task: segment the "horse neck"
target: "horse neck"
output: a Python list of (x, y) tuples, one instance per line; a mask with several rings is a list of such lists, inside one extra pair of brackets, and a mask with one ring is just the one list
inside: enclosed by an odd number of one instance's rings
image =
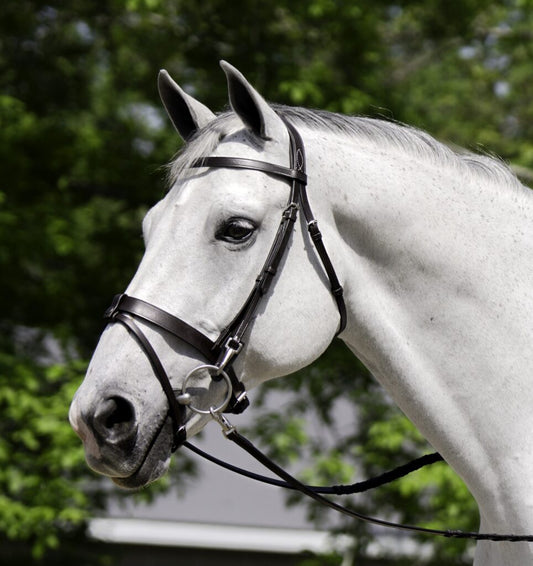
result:
[[(529, 342), (533, 329), (530, 283), (531, 266), (533, 202), (526, 189), (498, 188), (476, 174), (470, 178), (450, 167), (441, 167), (423, 158), (408, 157), (399, 150), (387, 152), (371, 144), (341, 138), (320, 139), (320, 144), (309, 148), (310, 178), (316, 178), (323, 196), (330, 201), (337, 241), (332, 245), (343, 268), (350, 322), (343, 338), (355, 353), (362, 360), (431, 443), (462, 476), (479, 503), (485, 526), (502, 532), (512, 530), (533, 532), (533, 438), (530, 434), (533, 417), (532, 353)], [(323, 167), (322, 158), (330, 155), (335, 157)], [(312, 171), (314, 156), (320, 166)]]

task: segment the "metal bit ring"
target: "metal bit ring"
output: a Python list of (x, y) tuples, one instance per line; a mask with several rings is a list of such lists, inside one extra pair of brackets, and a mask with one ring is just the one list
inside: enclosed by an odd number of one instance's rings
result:
[[(183, 382), (181, 392), (177, 399), (179, 403), (187, 405), (194, 413), (206, 415), (210, 415), (222, 413), (228, 405), (232, 397), (233, 391), (231, 380), (227, 373), (217, 366), (209, 364), (205, 364), (196, 367), (188, 373)], [(207, 409), (203, 409), (196, 407), (192, 404), (192, 398), (186, 391), (188, 382), (195, 373), (206, 370), (213, 376), (211, 372), (215, 372), (214, 374), (223, 378), (227, 386), (227, 392), (223, 401), (217, 406), (212, 406)]]

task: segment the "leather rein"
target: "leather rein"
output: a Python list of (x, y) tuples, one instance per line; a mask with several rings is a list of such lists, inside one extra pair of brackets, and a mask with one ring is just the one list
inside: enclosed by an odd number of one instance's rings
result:
[[(386, 484), (426, 465), (443, 460), (438, 453), (426, 455), (375, 478), (347, 486), (318, 487), (304, 484), (280, 467), (237, 431), (223, 413), (240, 414), (250, 405), (245, 387), (236, 374), (233, 365), (244, 345), (244, 337), (279, 268), (280, 263), (286, 252), (299, 210), (303, 213), (309, 234), (330, 283), (330, 290), (339, 310), (339, 325), (336, 335), (340, 334), (346, 326), (347, 316), (342, 287), (326, 249), (317, 222), (312, 213), (306, 190), (307, 179), (304, 145), (299, 132), (285, 118), (281, 117), (287, 128), (290, 141), (290, 168), (254, 159), (212, 156), (197, 159), (190, 167), (246, 169), (266, 173), (290, 183), (289, 198), (267, 258), (250, 294), (234, 318), (214, 341), (181, 319), (145, 301), (123, 294), (116, 295), (104, 316), (108, 323), (119, 323), (126, 327), (146, 355), (167, 398), (173, 433), (173, 452), (182, 445), (219, 466), (258, 481), (298, 491), (325, 506), (350, 517), (383, 527), (452, 538), (517, 542), (522, 541), (533, 542), (533, 535), (509, 535), (433, 529), (397, 523), (365, 515), (326, 498), (324, 494), (344, 495), (362, 492)], [(222, 461), (204, 452), (187, 441), (186, 424), (186, 408), (194, 412), (211, 416), (221, 427), (225, 436), (243, 449), (281, 480), (277, 480), (247, 471)], [(139, 320), (164, 331), (187, 343), (208, 362), (189, 371), (179, 390), (174, 389), (167, 373), (156, 352), (137, 323)], [(194, 376), (206, 371), (214, 381), (224, 381), (227, 389), (224, 400), (218, 405), (203, 409), (194, 405), (188, 386)]]

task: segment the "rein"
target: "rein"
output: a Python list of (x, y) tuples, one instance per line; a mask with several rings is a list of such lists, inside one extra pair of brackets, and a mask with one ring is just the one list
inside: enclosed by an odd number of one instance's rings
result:
[[(318, 486), (307, 485), (306, 487), (316, 493), (332, 495), (351, 495), (368, 491), (385, 485), (403, 477), (423, 467), (440, 461), (444, 461), (442, 457), (439, 453), (431, 453), (415, 459), (405, 464), (367, 480), (348, 485)], [(227, 470), (232, 472), (265, 484), (292, 490), (298, 490), (295, 486), (282, 480), (277, 480), (273, 478), (252, 472), (236, 466), (217, 458), (194, 445), (189, 442), (185, 442), (184, 446), (201, 457)]]
[[(253, 159), (215, 156), (200, 158), (191, 167), (229, 168), (259, 171), (279, 178), (290, 183), (290, 195), (278, 229), (266, 260), (249, 296), (231, 322), (214, 341), (181, 319), (145, 301), (123, 294), (116, 295), (104, 316), (108, 323), (119, 323), (126, 327), (144, 352), (167, 398), (173, 433), (172, 452), (183, 445), (197, 454), (227, 469), (253, 479), (281, 487), (296, 490), (325, 506), (350, 517), (384, 527), (451, 538), (519, 542), (533, 542), (533, 535), (509, 535), (433, 529), (396, 523), (365, 515), (327, 499), (323, 494), (343, 495), (362, 492), (392, 481), (426, 465), (443, 459), (438, 453), (430, 454), (375, 478), (348, 486), (317, 487), (304, 484), (274, 462), (237, 431), (222, 413), (242, 413), (249, 405), (245, 387), (234, 371), (233, 364), (244, 346), (244, 337), (254, 318), (257, 309), (267, 292), (286, 252), (299, 209), (303, 213), (309, 234), (330, 283), (330, 289), (339, 311), (338, 336), (344, 329), (348, 320), (343, 295), (343, 290), (322, 239), (322, 235), (311, 209), (306, 190), (307, 181), (304, 145), (298, 130), (282, 117), (288, 131), (290, 140), (290, 168)], [(211, 416), (221, 426), (226, 437), (239, 446), (279, 478), (277, 480), (246, 471), (221, 461), (195, 447), (187, 441), (185, 412), (187, 408), (194, 412)], [(179, 390), (175, 390), (157, 354), (138, 324), (137, 319), (156, 327), (186, 342), (208, 362), (198, 366), (188, 373)], [(227, 388), (226, 396), (220, 404), (206, 409), (195, 406), (191, 394), (187, 391), (189, 383), (196, 374), (206, 372), (216, 381), (224, 381)]]
[[(301, 482), (278, 465), (241, 434), (237, 430), (227, 419), (224, 415), (215, 413), (213, 417), (218, 422), (227, 438), (235, 443), (266, 468), (283, 480), (283, 482), (274, 484), (283, 487), (287, 487), (296, 491), (337, 512), (365, 522), (383, 527), (423, 534), (459, 539), (469, 539), (479, 541), (533, 542), (533, 535), (521, 535), (471, 532), (458, 530), (446, 530), (434, 529), (398, 523), (369, 516), (337, 503), (325, 497), (320, 493), (330, 493), (338, 487), (345, 488), (348, 493), (356, 486), (334, 486), (327, 488), (309, 486)], [(428, 455), (428, 463), (442, 459), (438, 454)], [(194, 447), (193, 451), (201, 455), (201, 451)], [(186, 447), (193, 448), (190, 444), (186, 442)], [(367, 481), (371, 484), (377, 478)], [(384, 480), (381, 485), (389, 482)]]

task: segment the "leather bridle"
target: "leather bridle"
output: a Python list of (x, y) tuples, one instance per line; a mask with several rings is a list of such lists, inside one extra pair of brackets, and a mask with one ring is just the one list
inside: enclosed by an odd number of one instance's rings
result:
[[(457, 530), (440, 530), (396, 523), (365, 515), (328, 499), (323, 494), (343, 495), (362, 492), (390, 482), (426, 465), (443, 460), (438, 453), (427, 455), (380, 476), (351, 486), (320, 487), (303, 484), (274, 462), (237, 431), (221, 413), (242, 413), (249, 405), (245, 387), (236, 374), (233, 365), (244, 345), (244, 337), (253, 320), (259, 304), (263, 301), (287, 249), (298, 212), (302, 210), (310, 236), (330, 283), (330, 289), (338, 308), (340, 320), (336, 336), (345, 329), (347, 316), (342, 287), (322, 240), (322, 235), (311, 210), (306, 190), (307, 179), (304, 145), (298, 131), (284, 118), (280, 116), (288, 130), (290, 142), (290, 168), (254, 159), (212, 156), (201, 158), (192, 163), (192, 167), (244, 169), (263, 172), (290, 183), (289, 199), (267, 258), (250, 294), (234, 318), (214, 341), (181, 319), (145, 301), (123, 294), (116, 295), (104, 316), (108, 323), (119, 323), (126, 327), (145, 353), (167, 398), (173, 427), (173, 451), (183, 445), (205, 458), (236, 473), (267, 483), (296, 490), (327, 507), (351, 517), (379, 526), (451, 538), (516, 542), (533, 542), (533, 535), (521, 535), (467, 532)], [(187, 442), (185, 413), (187, 407), (197, 413), (211, 415), (221, 426), (227, 438), (234, 442), (282, 480), (276, 480), (246, 471), (216, 459)], [(158, 328), (185, 342), (208, 361), (196, 367), (185, 377), (180, 390), (175, 390), (157, 354), (138, 324), (138, 319)], [(227, 388), (225, 399), (218, 405), (204, 409), (196, 406), (187, 390), (192, 377), (201, 372), (208, 372), (214, 381), (224, 380)]]
[[(244, 384), (238, 378), (233, 368), (233, 364), (243, 347), (245, 334), (253, 320), (258, 307), (265, 298), (287, 249), (300, 208), (306, 221), (309, 234), (329, 280), (331, 291), (339, 311), (340, 319), (337, 335), (343, 331), (346, 325), (346, 309), (343, 297), (343, 289), (322, 240), (322, 236), (312, 212), (306, 190), (307, 177), (304, 144), (298, 131), (289, 122), (282, 118), (287, 128), (290, 142), (290, 168), (254, 159), (215, 156), (201, 158), (192, 163), (192, 167), (244, 169), (262, 172), (289, 182), (290, 186), (289, 197), (273, 242), (264, 264), (247, 299), (233, 319), (214, 341), (181, 319), (145, 301), (124, 294), (116, 295), (104, 316), (109, 323), (118, 322), (125, 326), (135, 338), (148, 358), (168, 400), (170, 414), (173, 424), (174, 450), (186, 441), (185, 406), (198, 413), (215, 415), (224, 412), (239, 414), (249, 405)], [(180, 392), (176, 392), (156, 352), (137, 323), (137, 319), (142, 320), (184, 341), (208, 362), (193, 369), (185, 378)], [(204, 409), (195, 406), (186, 386), (199, 372), (208, 372), (215, 381), (225, 380), (228, 393), (221, 405)]]

